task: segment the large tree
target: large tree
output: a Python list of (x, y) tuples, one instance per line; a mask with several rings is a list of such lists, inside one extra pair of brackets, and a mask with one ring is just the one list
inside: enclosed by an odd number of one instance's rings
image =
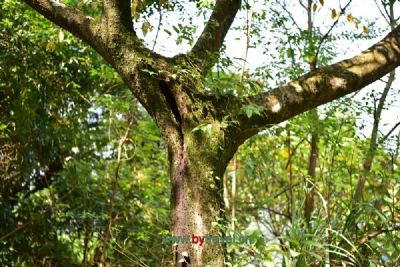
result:
[[(205, 77), (217, 60), (226, 35), (236, 15), (242, 4), (240, 0), (217, 0), (202, 33), (188, 53), (169, 58), (156, 53), (146, 47), (135, 32), (132, 17), (131, 0), (102, 0), (102, 15), (93, 17), (74, 7), (57, 0), (23, 0), (29, 5), (51, 21), (83, 40), (99, 53), (119, 74), (135, 96), (145, 108), (157, 124), (168, 147), (172, 191), (171, 202), (172, 236), (189, 236), (193, 233), (202, 236), (219, 234), (219, 228), (212, 223), (224, 218), (222, 188), (222, 177), (228, 163), (238, 148), (245, 140), (258, 133), (261, 129), (284, 121), (296, 115), (358, 90), (375, 81), (395, 69), (400, 63), (400, 27), (395, 28), (379, 42), (361, 53), (349, 59), (324, 67), (315, 69), (297, 79), (271, 90), (255, 95), (248, 96), (224, 95), (213, 95), (205, 86)], [(190, 261), (191, 266), (224, 266), (224, 247), (220, 244), (207, 244), (203, 246), (184, 244), (178, 244), (173, 248), (175, 261)], [(244, 112), (249, 105), (258, 107), (259, 112), (248, 116)], [(208, 127), (209, 131), (197, 130), (199, 125)]]

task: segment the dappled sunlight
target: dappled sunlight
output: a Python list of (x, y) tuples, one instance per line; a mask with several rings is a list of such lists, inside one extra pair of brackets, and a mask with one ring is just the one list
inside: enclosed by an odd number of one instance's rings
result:
[(342, 88), (346, 86), (346, 80), (342, 78), (336, 77), (334, 77), (330, 79), (330, 84), (333, 90), (336, 90)]
[(295, 90), (297, 93), (301, 93), (303, 92), (303, 88), (302, 87), (299, 83), (298, 81), (293, 81), (289, 83), (289, 86), (292, 86)]
[(268, 106), (270, 110), (274, 113), (275, 113), (279, 112), (282, 108), (282, 106), (280, 102), (276, 96), (270, 95), (268, 98)]

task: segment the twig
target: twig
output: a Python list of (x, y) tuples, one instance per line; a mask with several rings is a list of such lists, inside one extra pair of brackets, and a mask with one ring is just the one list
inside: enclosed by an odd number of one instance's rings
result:
[(383, 6), (383, 8), (388, 18), (391, 18), (390, 14), (387, 10), (386, 8), (387, 4), (386, 4), (381, 0), (381, 2)]
[(358, 243), (362, 245), (368, 242), (373, 238), (374, 238), (383, 233), (386, 233), (394, 231), (399, 231), (400, 229), (400, 225), (396, 225), (398, 226), (395, 226), (383, 229), (378, 229), (373, 231), (366, 234), (360, 239)]
[[(250, 33), (252, 25), (253, 9), (255, 4), (253, 0), (253, 4), (250, 10), (247, 11), (246, 16), (246, 44), (244, 56), (243, 61), (242, 70), (240, 78), (240, 82), (244, 82), (243, 81), (245, 70), (245, 68), (248, 56), (248, 53), (250, 45)], [(250, 17), (249, 15), (250, 12)]]
[(157, 29), (155, 38), (153, 44), (152, 51), (154, 51), (156, 45), (160, 30), (162, 23), (163, 16), (162, 11), (162, 9), (159, 3), (158, 7), (159, 15), (159, 21)]
[(380, 143), (383, 143), (393, 132), (400, 124), (400, 122), (397, 123), (397, 124), (393, 126), (391, 130), (383, 137), (382, 138), (380, 141)]
[(301, 0), (299, 0), (299, 4), (305, 9), (307, 10), (307, 7), (303, 4)]
[[(273, 198), (276, 198), (284, 193), (290, 189), (288, 188), (286, 188), (282, 190), (273, 196)], [(294, 183), (293, 185), (292, 183), (292, 188), (299, 185), (301, 183)]]
[(353, 0), (349, 0), (347, 4), (342, 8), (341, 9), (340, 13), (337, 20), (335, 21), (327, 32), (321, 39), (316, 51), (315, 58), (317, 59), (321, 48), (323, 43), (329, 35), (333, 29), (337, 24), (339, 21), (341, 15), (344, 14), (345, 11), (352, 1)]
[(114, 203), (117, 189), (119, 176), (119, 171), (121, 164), (122, 147), (123, 147), (128, 138), (128, 136), (132, 128), (134, 121), (132, 117), (128, 122), (127, 128), (123, 136), (120, 138), (117, 150), (117, 165), (115, 171), (114, 177), (111, 182), (111, 195), (109, 199), (108, 216), (108, 221), (103, 238), (103, 242), (102, 247), (99, 253), (99, 259), (102, 264), (104, 261), (105, 253), (107, 249), (110, 238), (112, 235), (112, 226), (117, 217), (118, 216), (113, 216), (114, 207)]
[[(300, 34), (301, 32), (302, 31), (300, 27), (297, 23), (292, 14), (287, 8), (286, 6), (286, 2), (281, 3), (279, 0), (278, 3), (281, 7), (288, 15), (290, 19), (291, 19), (293, 23), (296, 27), (298, 30)], [(301, 1), (300, 2), (301, 4)]]
[(389, 20), (387, 18), (381, 9), (376, 0), (374, 0), (374, 2), (376, 5), (380, 13), (387, 23), (390, 24)]

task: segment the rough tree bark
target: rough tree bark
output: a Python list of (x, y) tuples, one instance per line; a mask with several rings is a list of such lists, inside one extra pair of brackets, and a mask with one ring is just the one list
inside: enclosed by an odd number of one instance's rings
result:
[[(103, 13), (99, 19), (94, 19), (81, 11), (58, 0), (23, 0), (29, 5), (57, 25), (69, 31), (95, 49), (120, 75), (135, 96), (146, 109), (157, 124), (168, 146), (172, 189), (171, 197), (172, 235), (176, 236), (205, 235), (219, 235), (219, 230), (211, 224), (223, 215), (222, 179), (225, 168), (240, 144), (263, 128), (281, 122), (301, 113), (360, 89), (385, 75), (400, 64), (400, 27), (396, 28), (380, 42), (353, 58), (313, 71), (285, 85), (261, 94), (242, 98), (231, 95), (223, 96), (217, 99), (204, 88), (204, 77), (216, 61), (219, 50), (241, 4), (241, 0), (217, 0), (212, 14), (203, 32), (191, 51), (186, 55), (180, 55), (170, 58), (157, 54), (146, 48), (136, 35), (133, 27), (129, 0), (103, 0)], [(202, 246), (187, 244), (177, 244), (175, 256), (175, 261), (190, 261), (191, 266), (224, 266), (224, 250), (220, 244), (206, 244)], [(243, 108), (250, 103), (261, 107), (261, 113), (248, 118), (243, 112)], [(211, 131), (193, 131), (198, 125), (208, 125)]]

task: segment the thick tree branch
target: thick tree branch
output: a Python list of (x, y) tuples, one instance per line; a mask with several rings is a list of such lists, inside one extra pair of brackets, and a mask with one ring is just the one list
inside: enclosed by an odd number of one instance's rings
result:
[(107, 24), (107, 32), (118, 34), (129, 32), (134, 33), (132, 18), (131, 13), (131, 5), (130, 0), (103, 0), (103, 13), (102, 22)]
[[(165, 102), (165, 98), (159, 90), (158, 85), (157, 78), (147, 79), (142, 80), (145, 74), (142, 70), (153, 71), (156, 75), (160, 69), (167, 70), (172, 68), (173, 64), (164, 57), (153, 52), (145, 47), (141, 41), (135, 36), (131, 16), (130, 0), (103, 0), (104, 7), (101, 19), (97, 20), (85, 14), (80, 10), (65, 4), (60, 0), (23, 0), (29, 5), (49, 20), (61, 27), (69, 31), (76, 36), (84, 41), (92, 47), (118, 72), (140, 102), (155, 118), (155, 120), (160, 122), (166, 120), (164, 114), (168, 114), (169, 109)], [(146, 91), (142, 88), (144, 84), (147, 85)], [(147, 63), (149, 58), (151, 58), (151, 64)], [(154, 82), (150, 85), (151, 79)]]
[(202, 72), (205, 73), (211, 68), (218, 58), (216, 54), (218, 53), (224, 41), (226, 35), (241, 5), (241, 0), (218, 0), (216, 3), (210, 18), (207, 23), (201, 35), (192, 49), (191, 53), (197, 61)]
[(99, 42), (97, 33), (99, 29), (99, 25), (92, 17), (85, 15), (82, 11), (70, 6), (65, 4), (61, 1), (57, 0), (24, 0), (25, 4), (26, 3), (45, 17), (54, 23), (63, 28), (67, 30), (81, 39), (93, 47), (97, 47)]
[(259, 128), (273, 124), (277, 124), (301, 113), (361, 89), (382, 77), (400, 65), (400, 26), (398, 26), (383, 39), (368, 49), (354, 57), (310, 72), (304, 75), (298, 79), (264, 93), (235, 101), (230, 100), (232, 104), (237, 105), (236, 110), (243, 108), (243, 105), (253, 104), (262, 107), (260, 115), (253, 115), (250, 119), (243, 115), (238, 115), (242, 125), (242, 129), (246, 132), (245, 138), (258, 132)]
[(138, 59), (138, 56), (142, 55), (146, 57), (154, 56), (135, 35), (131, 15), (130, 0), (104, 0), (104, 7), (102, 16), (100, 20), (96, 20), (77, 8), (64, 4), (62, 0), (23, 0), (30, 6), (41, 14), (47, 19), (70, 32), (88, 44), (93, 48), (109, 63), (118, 70), (115, 65), (121, 64), (121, 61), (130, 61), (134, 65), (132, 58)]

